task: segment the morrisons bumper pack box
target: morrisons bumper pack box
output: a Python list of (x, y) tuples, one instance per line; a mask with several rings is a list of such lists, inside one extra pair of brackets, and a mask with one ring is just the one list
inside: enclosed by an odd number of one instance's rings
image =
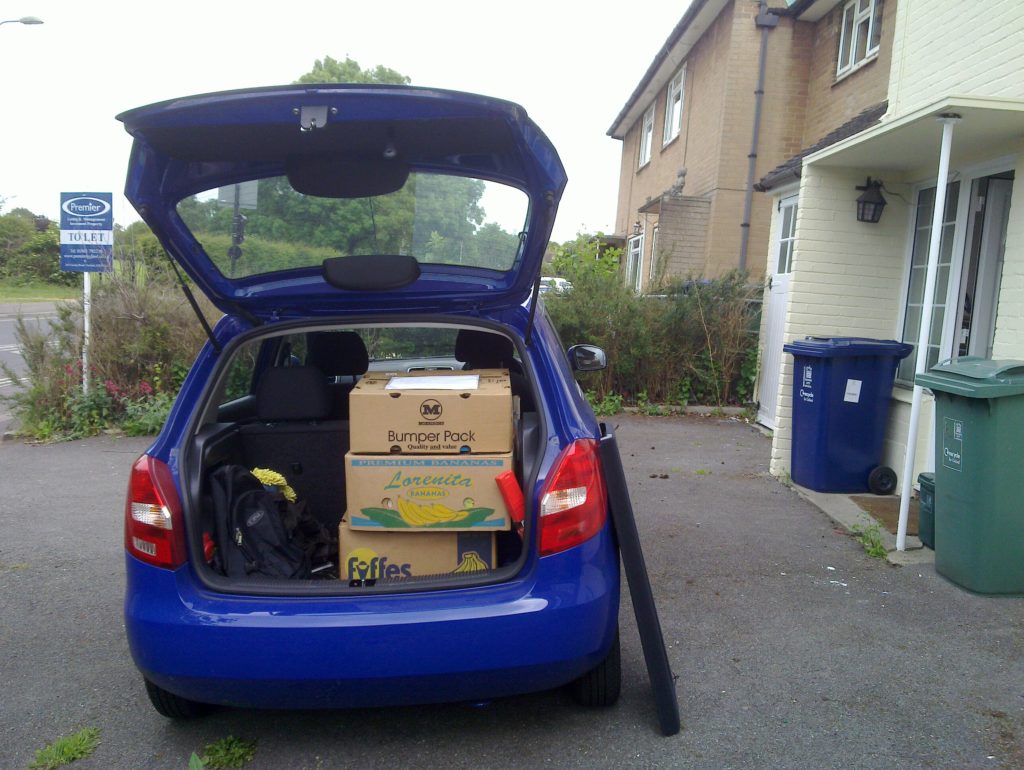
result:
[(511, 451), (513, 443), (511, 382), (506, 370), (477, 370), (455, 372), (367, 373), (350, 393), (351, 451), (357, 453), (455, 454), (464, 453), (501, 453)]
[(419, 531), (470, 531), (509, 530), (510, 518), (494, 477), (513, 468), (512, 454), (410, 455), (365, 455), (349, 452), (345, 459), (346, 468), (348, 521), (352, 529), (402, 532)]
[(341, 580), (354, 581), (397, 579), (432, 575), (469, 573), (494, 568), (496, 563), (495, 536), (493, 532), (439, 532), (423, 533), (413, 537), (395, 532), (355, 530), (343, 521), (339, 527), (340, 574)]

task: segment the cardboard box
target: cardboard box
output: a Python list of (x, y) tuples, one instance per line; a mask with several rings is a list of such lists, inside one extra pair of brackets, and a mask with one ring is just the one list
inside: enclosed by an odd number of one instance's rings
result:
[(347, 517), (352, 529), (385, 529), (407, 533), (425, 530), (460, 531), (509, 530), (510, 518), (494, 478), (513, 467), (512, 453), (447, 455), (364, 455), (349, 451), (345, 458)]
[(462, 452), (487, 453), (512, 451), (513, 441), (511, 389), (507, 370), (492, 370), (391, 373), (370, 372), (361, 379), (349, 395), (351, 450), (360, 453), (456, 454)]
[(467, 573), (494, 568), (496, 564), (496, 546), (494, 532), (419, 532), (411, 535), (385, 531), (370, 531), (351, 529), (344, 520), (339, 527), (339, 575), (344, 581), (363, 580), (396, 579), (455, 573)]

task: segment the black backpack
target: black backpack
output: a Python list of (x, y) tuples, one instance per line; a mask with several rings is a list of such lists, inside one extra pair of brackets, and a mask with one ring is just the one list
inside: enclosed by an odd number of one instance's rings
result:
[(293, 542), (283, 521), (279, 503), (280, 495), (270, 491), (247, 469), (238, 465), (224, 465), (210, 473), (210, 488), (213, 505), (214, 524), (217, 549), (213, 567), (228, 577), (267, 577), (293, 579), (308, 579), (311, 575), (309, 559), (305, 551)]

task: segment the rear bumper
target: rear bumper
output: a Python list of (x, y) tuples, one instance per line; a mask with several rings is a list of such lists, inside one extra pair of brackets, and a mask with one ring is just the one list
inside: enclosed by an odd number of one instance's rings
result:
[(617, 553), (608, 529), (581, 546), (537, 561), (528, 576), (505, 584), (439, 592), (387, 596), (294, 598), (227, 596), (201, 590), (187, 565), (175, 572), (158, 569), (127, 556), (126, 627), (131, 651), (138, 669), (155, 684), (182, 697), (203, 702), (259, 708), (331, 708), (484, 699), (552, 688), (574, 679), (600, 662), (612, 644), (618, 616), (619, 578)]

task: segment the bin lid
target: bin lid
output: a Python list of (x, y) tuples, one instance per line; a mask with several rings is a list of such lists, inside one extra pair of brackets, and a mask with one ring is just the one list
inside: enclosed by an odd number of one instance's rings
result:
[(938, 363), (928, 372), (918, 374), (915, 379), (916, 384), (938, 391), (974, 398), (996, 398), (1024, 394), (1024, 360), (996, 360), (970, 356)]
[(796, 340), (783, 346), (783, 350), (794, 355), (824, 358), (863, 356), (894, 356), (900, 359), (905, 358), (913, 349), (913, 345), (893, 340), (885, 340), (857, 337), (827, 337), (809, 336), (802, 340)]

